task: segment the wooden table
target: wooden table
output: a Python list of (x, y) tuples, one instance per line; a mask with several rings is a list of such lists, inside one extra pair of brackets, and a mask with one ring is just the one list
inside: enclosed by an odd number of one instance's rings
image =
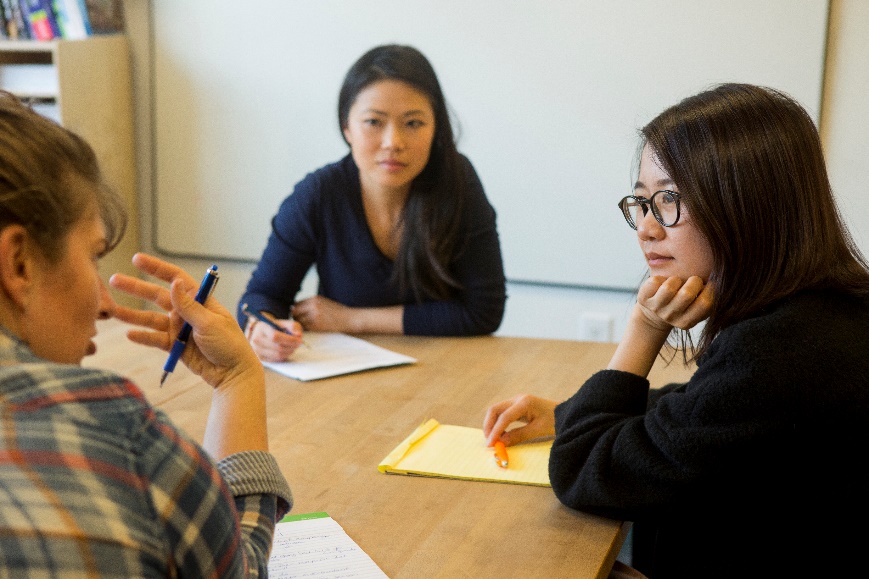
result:
[[(605, 367), (615, 347), (611, 344), (501, 337), (455, 338), (424, 338), (393, 336), (366, 336), (372, 343), (418, 358), (417, 364), (304, 383), (267, 371), (268, 421), (271, 448), (290, 484), (295, 498), (294, 513), (327, 511), (391, 578), (454, 577), (606, 577), (625, 537), (622, 523), (571, 510), (558, 503), (550, 488), (381, 474), (376, 469), (380, 461), (424, 420), (432, 417), (445, 424), (481, 427), (485, 409), (493, 403), (524, 391), (559, 400), (570, 396), (595, 370)], [(115, 370), (136, 381), (153, 404), (165, 410), (179, 426), (197, 440), (202, 440), (211, 389), (180, 364), (161, 390), (158, 385), (166, 354), (130, 343), (125, 337), (126, 326), (114, 320), (100, 322), (97, 353), (84, 364)], [(665, 368), (659, 361), (650, 377), (653, 384), (686, 379), (691, 374), (678, 361)]]

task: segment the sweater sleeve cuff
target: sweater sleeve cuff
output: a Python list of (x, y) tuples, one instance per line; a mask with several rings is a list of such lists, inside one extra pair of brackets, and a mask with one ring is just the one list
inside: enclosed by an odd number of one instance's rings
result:
[(616, 370), (603, 370), (593, 374), (573, 396), (557, 406), (555, 410), (556, 424), (556, 429), (570, 416), (576, 414), (582, 415), (591, 412), (618, 412), (634, 415), (642, 414), (646, 411), (649, 387), (649, 382), (646, 378), (627, 372)]
[(267, 452), (259, 451), (245, 451), (232, 454), (219, 461), (217, 465), (218, 470), (226, 481), (233, 496), (241, 496), (262, 494), (267, 495), (275, 495), (279, 501), (286, 503), (286, 510), (291, 509), (293, 501), (291, 490), (273, 455)]

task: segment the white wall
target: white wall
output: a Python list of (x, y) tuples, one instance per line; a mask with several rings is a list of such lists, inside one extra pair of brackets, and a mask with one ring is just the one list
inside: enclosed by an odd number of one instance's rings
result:
[(829, 38), (821, 122), (821, 132), (832, 186), (849, 224), (851, 232), (865, 256), (869, 256), (869, 189), (867, 189), (866, 174), (869, 169), (869, 71), (869, 2), (862, 0), (834, 0), (831, 4)]
[[(869, 247), (869, 201), (864, 182), (869, 152), (869, 102), (864, 96), (869, 93), (869, 71), (864, 62), (869, 49), (869, 3), (862, 0), (832, 0), (828, 57), (821, 117), (821, 127), (833, 185), (843, 205), (847, 205), (852, 218), (852, 229), (866, 252)], [(633, 293), (540, 285), (509, 284), (506, 317), (498, 334), (507, 335), (569, 339), (582, 339), (582, 317), (589, 313), (612, 317), (612, 339), (617, 341), (623, 332), (627, 312), (633, 301)], [(137, 112), (137, 133), (141, 248), (152, 252), (152, 170), (150, 158), (151, 128), (151, 110), (148, 66), (149, 32), (147, 0), (126, 0), (125, 5), (128, 32), (133, 47), (134, 69), (134, 105)], [(235, 306), (253, 267), (249, 264), (220, 263), (222, 280), (217, 294), (221, 301), (231, 307)], [(197, 275), (211, 264), (205, 261), (179, 259), (178, 263)], [(305, 291), (314, 291), (309, 282)]]
[[(774, 86), (791, 94), (817, 119), (820, 108), (829, 0), (704, 0), (552, 0), (543, 9), (528, 0), (369, 0), (364, 11), (352, 10), (346, 0), (249, 0), (246, 11), (235, 10), (236, 0), (151, 0), (153, 104), (156, 222), (155, 246), (165, 252), (206, 259), (257, 261), (265, 245), (269, 221), (290, 187), (316, 167), (347, 154), (334, 122), (336, 95), (347, 66), (369, 47), (388, 42), (409, 43), (421, 49), (434, 64), (455, 115), (459, 149), (471, 158), (497, 214), (506, 277), (529, 282), (630, 290), (646, 265), (625, 231), (614, 201), (629, 191), (637, 128), (669, 105), (710, 85), (736, 80)], [(664, 41), (649, 38), (649, 30), (679, 30)], [(239, 30), (258, 30), (240, 38)]]

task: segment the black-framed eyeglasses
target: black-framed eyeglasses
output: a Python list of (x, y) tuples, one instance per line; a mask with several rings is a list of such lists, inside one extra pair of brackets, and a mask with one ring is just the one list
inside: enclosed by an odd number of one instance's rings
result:
[(680, 217), (680, 193), (668, 190), (659, 190), (654, 193), (650, 199), (640, 196), (629, 195), (619, 201), (618, 205), (622, 212), (625, 219), (630, 227), (636, 231), (637, 224), (648, 212), (650, 207), (657, 222), (666, 227), (670, 227), (676, 224)]

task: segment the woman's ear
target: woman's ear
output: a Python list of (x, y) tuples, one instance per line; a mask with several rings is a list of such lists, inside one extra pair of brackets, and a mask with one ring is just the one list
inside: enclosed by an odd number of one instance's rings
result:
[(36, 248), (26, 229), (22, 225), (15, 224), (7, 226), (0, 231), (0, 289), (5, 297), (18, 307), (23, 308), (26, 304), (33, 279), (33, 253)]

